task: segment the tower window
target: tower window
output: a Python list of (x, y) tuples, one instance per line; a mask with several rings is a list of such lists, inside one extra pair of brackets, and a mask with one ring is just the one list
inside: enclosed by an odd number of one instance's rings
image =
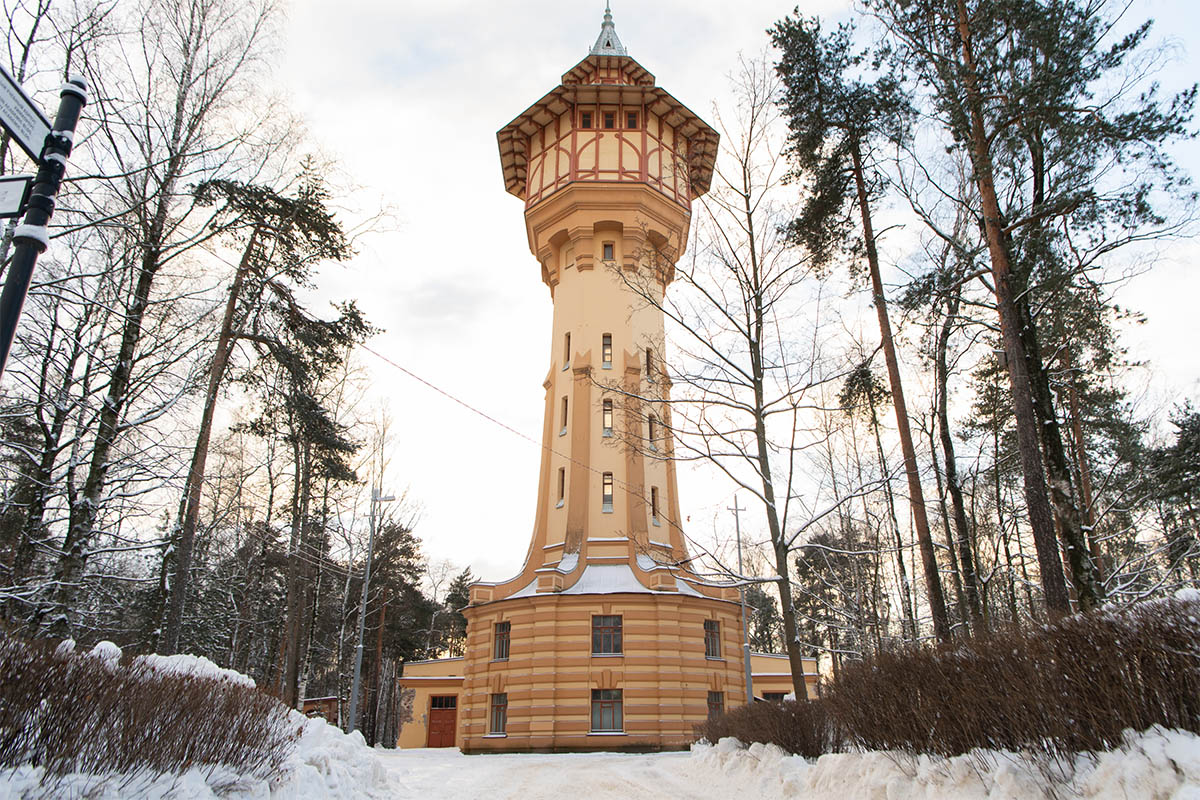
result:
[(493, 735), (502, 735), (506, 733), (507, 713), (507, 693), (493, 693), (491, 696), (491, 711), (490, 718), (489, 733)]
[(602, 428), (604, 437), (611, 437), (613, 434), (613, 400), (605, 399), (602, 404)]
[(614, 244), (610, 242), (605, 242), (602, 247), (602, 258), (606, 261), (611, 261), (615, 259), (615, 248)]
[(568, 368), (570, 364), (571, 352), (570, 354), (571, 342), (571, 335), (568, 331), (564, 336), (563, 367), (564, 370)]
[(704, 630), (705, 652), (706, 658), (712, 658), (716, 659), (721, 657), (720, 635), (720, 623), (716, 620), (705, 620), (704, 625)]
[(602, 335), (602, 367), (606, 369), (611, 369), (612, 363), (613, 348), (612, 343), (612, 335), (607, 333)]
[(592, 620), (592, 655), (610, 655), (623, 653), (622, 632), (622, 615), (593, 615)]
[(651, 487), (651, 514), (652, 520), (655, 525), (659, 525), (659, 492), (658, 487)]
[(636, 129), (638, 126), (638, 114), (635, 112), (627, 112), (627, 128), (632, 129)]
[(648, 419), (648, 448), (651, 450), (657, 450), (656, 442), (658, 435), (657, 419), (654, 415), (650, 415)]
[(623, 714), (622, 689), (593, 689), (591, 705), (591, 730), (599, 732), (618, 732), (623, 731)]
[(558, 471), (557, 500), (557, 507), (562, 507), (565, 500), (565, 467), (560, 467)]
[(593, 127), (592, 120), (592, 112), (588, 111), (581, 112), (580, 127), (584, 129), (590, 129)]
[(568, 418), (568, 397), (563, 395), (561, 403), (561, 424), (560, 435), (565, 435), (567, 430)]
[(653, 357), (651, 348), (647, 347), (645, 350), (645, 369), (647, 380), (653, 382), (654, 378), (653, 373)]
[(511, 621), (495, 622), (494, 629), (494, 645), (493, 660), (508, 660), (509, 656), (510, 645)]
[(609, 472), (604, 472), (602, 478), (602, 511), (608, 513), (613, 512), (613, 492), (614, 484), (613, 473)]
[(719, 691), (708, 691), (708, 719), (713, 719), (724, 714), (724, 693)]
[(603, 115), (604, 129), (614, 129), (616, 126), (616, 116), (615, 112), (604, 112)]

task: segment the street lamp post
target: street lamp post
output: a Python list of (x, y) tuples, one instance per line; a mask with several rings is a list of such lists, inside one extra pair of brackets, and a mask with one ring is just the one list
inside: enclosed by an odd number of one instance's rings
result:
[(358, 621), (357, 642), (348, 721), (348, 731), (356, 730), (358, 721), (357, 712), (360, 687), (367, 601), (376, 528), (375, 514), (377, 503), (394, 501), (394, 496), (382, 497), (378, 488), (372, 487), (369, 508), (369, 537), (368, 550), (364, 573), (361, 600)]
[[(742, 621), (744, 669), (745, 674), (746, 704), (753, 703), (753, 690), (750, 646), (748, 640), (747, 615), (745, 597), (745, 587), (741, 586), (739, 591)], [(737, 538), (738, 566), (739, 580), (743, 580), (743, 567), (739, 512), (746, 509), (739, 508), (736, 493), (733, 507), (729, 509), (734, 513)]]

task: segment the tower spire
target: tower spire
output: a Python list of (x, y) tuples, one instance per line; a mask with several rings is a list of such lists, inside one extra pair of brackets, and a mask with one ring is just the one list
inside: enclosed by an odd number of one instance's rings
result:
[(606, 7), (600, 35), (591, 49), (589, 55), (623, 56), (627, 56), (628, 52), (617, 36), (612, 18), (610, 4), (606, 1)]

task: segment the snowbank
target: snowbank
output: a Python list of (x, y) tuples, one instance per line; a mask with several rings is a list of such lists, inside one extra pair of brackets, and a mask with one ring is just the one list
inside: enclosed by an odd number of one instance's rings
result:
[(286, 762), (280, 774), (270, 779), (257, 779), (235, 774), (223, 768), (192, 768), (182, 775), (162, 775), (158, 776), (114, 774), (100, 776), (75, 774), (42, 785), (43, 769), (27, 766), (9, 771), (0, 771), (0, 797), (27, 798), (71, 798), (86, 797), (90, 800), (275, 800), (380, 800), (402, 796), (403, 786), (384, 767), (377, 753), (367, 746), (359, 732), (348, 735), (321, 719), (308, 719), (293, 711), (291, 720), (304, 726), (295, 751)]
[(717, 745), (693, 744), (692, 759), (698, 771), (737, 777), (760, 797), (802, 797), (808, 800), (894, 800), (901, 797), (934, 800), (1026, 800), (1072, 797), (1082, 800), (1200, 800), (1200, 737), (1187, 732), (1156, 727), (1141, 733), (1127, 731), (1122, 746), (1109, 752), (1079, 755), (1071, 764), (1038, 764), (1017, 754), (983, 750), (949, 759), (879, 752), (825, 755), (813, 762), (788, 754), (773, 745), (752, 744), (748, 749), (736, 739), (722, 739)]
[[(310, 799), (315, 800), (371, 800), (397, 797), (404, 789), (358, 732), (348, 735), (320, 718), (310, 719), (281, 707), (274, 724), (299, 733), (295, 746), (276, 773), (265, 777), (237, 773), (225, 766), (194, 766), (182, 774), (153, 775), (144, 770), (130, 773), (86, 774), (77, 773), (47, 780), (43, 768), (26, 765), (0, 772), (0, 798), (17, 797), (25, 799), (86, 797), (95, 800), (266, 800)], [(242, 673), (219, 667), (205, 658), (192, 655), (159, 656), (149, 655), (134, 658), (129, 666), (135, 673), (180, 676), (209, 680), (234, 686), (254, 688), (254, 681)], [(100, 642), (86, 656), (97, 660), (109, 671), (121, 670), (122, 649), (110, 642)], [(75, 643), (67, 639), (56, 649), (56, 658), (68, 658), (75, 651)]]

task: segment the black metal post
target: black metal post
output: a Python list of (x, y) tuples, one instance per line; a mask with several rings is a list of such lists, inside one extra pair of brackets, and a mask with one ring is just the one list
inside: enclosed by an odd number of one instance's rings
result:
[(0, 298), (0, 377), (2, 377), (14, 341), (16, 328), (38, 256), (47, 249), (49, 241), (48, 228), (72, 146), (74, 133), (83, 107), (87, 100), (85, 79), (74, 74), (61, 88), (59, 105), (52, 131), (47, 135), (22, 224), (16, 228), (13, 238), (14, 251)]

